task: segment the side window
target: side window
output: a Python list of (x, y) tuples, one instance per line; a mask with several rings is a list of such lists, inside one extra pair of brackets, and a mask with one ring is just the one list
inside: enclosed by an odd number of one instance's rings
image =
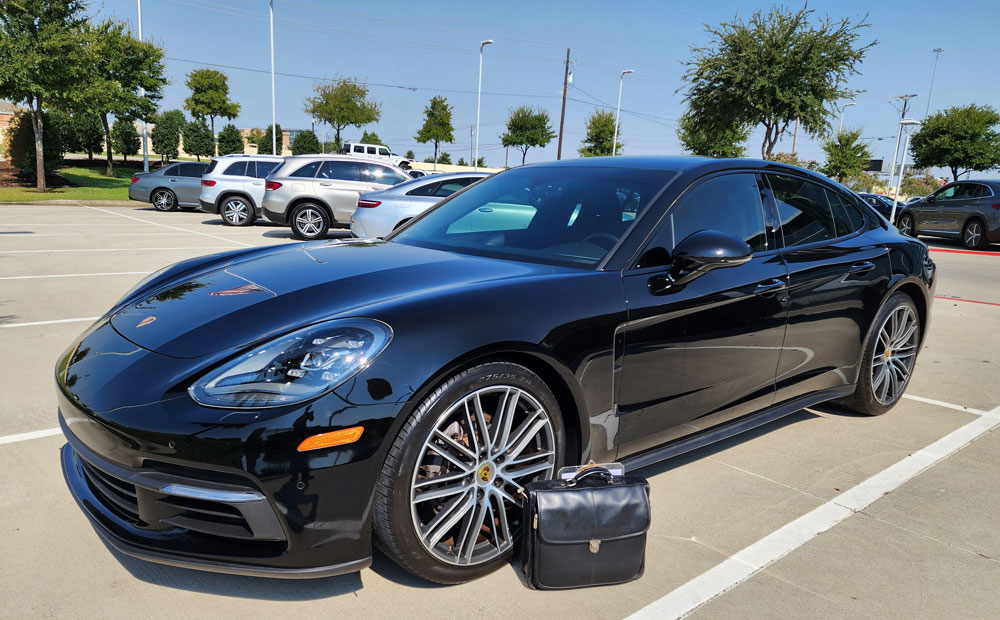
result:
[(859, 230), (863, 227), (865, 222), (864, 217), (854, 204), (849, 201), (844, 199), (841, 195), (829, 190), (825, 190), (829, 198), (833, 214), (835, 228), (839, 236), (843, 236), (851, 234)]
[[(727, 233), (745, 241), (755, 253), (769, 249), (760, 185), (755, 174), (738, 173), (714, 177), (687, 189), (677, 202), (669, 209), (647, 248), (662, 248), (671, 254), (678, 243), (695, 232), (703, 230), (715, 230)], [(661, 264), (665, 254), (649, 252), (642, 257), (637, 267), (647, 267)]]
[(255, 175), (256, 178), (266, 178), (279, 164), (279, 162), (267, 161), (257, 161)]
[(368, 146), (367, 149), (367, 154), (372, 155), (376, 155), (377, 151), (376, 147), (372, 146)]
[(457, 180), (447, 181), (442, 183), (437, 187), (432, 195), (439, 197), (446, 197), (462, 189), (468, 185), (468, 180), (462, 179), (455, 179)]
[(405, 176), (387, 167), (374, 164), (367, 164), (369, 175), (369, 181), (380, 184), (389, 185), (395, 185), (408, 180)]
[(355, 181), (359, 182), (364, 181), (364, 171), (361, 164), (357, 162), (347, 161), (325, 161), (322, 166), (317, 177), (318, 178), (325, 179), (351, 181)]
[(252, 160), (248, 160), (247, 165), (246, 171), (245, 173), (247, 177), (256, 177), (256, 162)]
[(390, 156), (391, 154), (388, 148), (384, 147), (378, 147), (378, 154), (381, 156)]
[(436, 191), (440, 184), (431, 182), (407, 192), (407, 195), (418, 196), (434, 196)]
[(229, 165), (223, 173), (223, 175), (228, 176), (246, 176), (247, 161), (240, 161)]
[(944, 187), (933, 194), (932, 194), (935, 200), (946, 200), (954, 198), (959, 187), (958, 183)]
[(180, 169), (183, 164), (176, 164), (167, 168), (166, 168), (164, 172), (164, 176), (175, 177), (180, 176)]
[(304, 178), (311, 178), (316, 176), (316, 173), (319, 168), (321, 162), (315, 161), (302, 166), (287, 176), (289, 177)]
[(208, 166), (204, 174), (208, 174), (215, 170), (219, 163), (219, 160), (213, 159)]
[(353, 152), (355, 153), (364, 154), (364, 147), (363, 147), (359, 145), (354, 145), (353, 148)]
[(832, 239), (847, 233), (839, 230), (830, 201), (832, 194), (820, 185), (796, 177), (781, 175), (768, 175), (777, 207), (785, 247), (809, 244)]

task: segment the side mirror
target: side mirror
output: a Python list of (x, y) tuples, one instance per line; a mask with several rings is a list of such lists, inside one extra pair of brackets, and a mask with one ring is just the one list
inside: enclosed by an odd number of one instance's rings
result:
[(682, 286), (715, 269), (743, 265), (752, 259), (753, 251), (747, 243), (729, 234), (714, 230), (702, 230), (690, 235), (677, 244), (674, 250), (669, 273), (665, 276), (655, 277), (649, 281), (650, 290), (655, 294), (661, 294), (673, 287)]

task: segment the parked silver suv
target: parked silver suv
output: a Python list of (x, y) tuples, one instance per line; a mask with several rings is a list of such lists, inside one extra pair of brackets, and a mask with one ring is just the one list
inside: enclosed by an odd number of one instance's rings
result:
[(235, 226), (246, 226), (252, 224), (256, 218), (260, 216), (265, 187), (265, 177), (283, 162), (283, 158), (279, 156), (232, 154), (212, 158), (211, 162), (201, 179), (200, 208), (206, 212), (221, 215), (225, 224)]
[(308, 240), (324, 237), (332, 224), (347, 226), (354, 211), (360, 194), (365, 192), (381, 190), (411, 179), (403, 170), (385, 163), (341, 155), (308, 155), (290, 157), (266, 179), (263, 213), (270, 221), (289, 226), (297, 238)]

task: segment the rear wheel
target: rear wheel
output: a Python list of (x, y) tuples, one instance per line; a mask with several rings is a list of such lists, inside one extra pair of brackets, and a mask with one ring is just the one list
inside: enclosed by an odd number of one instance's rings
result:
[(325, 209), (318, 205), (310, 203), (304, 203), (294, 208), (291, 213), (290, 222), (293, 233), (298, 239), (311, 240), (322, 238), (327, 234), (330, 224), (330, 218)]
[(520, 489), (532, 480), (552, 477), (563, 462), (565, 436), (557, 401), (549, 388), (535, 373), (522, 366), (502, 361), (478, 365), (453, 377), (428, 396), (406, 423), (392, 444), (376, 486), (373, 520), (377, 544), (392, 559), (417, 576), (439, 583), (462, 583), (482, 576), (509, 562), (522, 529)]
[(973, 218), (966, 223), (963, 229), (962, 240), (965, 247), (969, 249), (973, 249), (977, 250), (984, 249), (988, 246), (983, 223), (979, 219)]
[(904, 214), (898, 218), (898, 223), (897, 227), (901, 234), (908, 236), (916, 236), (914, 229), (914, 223), (912, 215), (908, 214)]
[(245, 199), (237, 196), (231, 196), (224, 200), (220, 209), (220, 213), (225, 224), (232, 226), (247, 226), (254, 222), (255, 216), (253, 208)]
[(919, 317), (914, 301), (905, 293), (894, 293), (877, 315), (863, 353), (855, 393), (840, 402), (851, 410), (866, 415), (881, 415), (893, 407), (902, 396), (912, 375), (916, 360), (921, 335)]
[(164, 189), (159, 189), (154, 191), (151, 197), (151, 202), (155, 209), (159, 211), (167, 212), (176, 210), (177, 206), (177, 202), (176, 197), (171, 190)]

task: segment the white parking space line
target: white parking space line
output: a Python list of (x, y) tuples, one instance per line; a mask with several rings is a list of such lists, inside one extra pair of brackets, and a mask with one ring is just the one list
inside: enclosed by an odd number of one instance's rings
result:
[(906, 394), (904, 394), (903, 398), (938, 406), (957, 410), (978, 415), (992, 415), (991, 413), (980, 410), (933, 399)]
[[(627, 620), (658, 620), (683, 617), (747, 580), (760, 571), (869, 505), (1000, 425), (1000, 407), (997, 407), (873, 476), (749, 546), (702, 574), (629, 616)], [(948, 403), (940, 403), (950, 408), (971, 412), (972, 410)]]
[(61, 433), (61, 429), (57, 427), (58, 428), (53, 428), (36, 431), (4, 436), (0, 436), (0, 445), (24, 441), (52, 436), (57, 435)]
[(52, 278), (87, 277), (96, 276), (110, 276), (133, 275), (141, 275), (153, 273), (149, 271), (129, 271), (127, 272), (109, 272), (87, 273), (65, 274), (34, 275), (24, 276), (0, 276), (0, 281), (5, 280), (24, 280), (29, 279)]
[(74, 318), (42, 321), (18, 323), (14, 323), (0, 324), (0, 328), (12, 328), (38, 326), (44, 325), (68, 323), (81, 322), (92, 322), (98, 319), (100, 317), (82, 317), (80, 318)]
[(213, 235), (208, 233), (200, 232), (150, 221), (119, 213), (95, 207), (86, 207), (89, 209), (122, 217), (152, 225), (203, 236), (246, 247), (253, 247), (253, 245), (230, 239)]

